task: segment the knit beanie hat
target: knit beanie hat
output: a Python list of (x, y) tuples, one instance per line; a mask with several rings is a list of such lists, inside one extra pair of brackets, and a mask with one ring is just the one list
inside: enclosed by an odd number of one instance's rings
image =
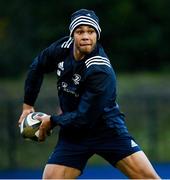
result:
[(83, 25), (89, 25), (93, 27), (96, 31), (98, 36), (98, 39), (100, 39), (100, 35), (101, 29), (99, 25), (99, 20), (94, 11), (85, 9), (81, 9), (75, 12), (71, 15), (71, 22), (69, 28), (70, 32), (70, 36), (72, 36), (74, 31), (78, 26)]

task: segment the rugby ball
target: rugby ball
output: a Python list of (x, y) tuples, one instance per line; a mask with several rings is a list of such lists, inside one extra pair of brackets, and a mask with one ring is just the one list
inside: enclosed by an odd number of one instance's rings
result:
[(46, 116), (47, 114), (40, 112), (34, 112), (29, 114), (24, 118), (24, 120), (22, 122), (20, 126), (20, 132), (23, 138), (26, 139), (36, 141), (38, 141), (39, 132), (39, 128), (41, 123), (42, 122), (35, 118), (38, 116)]

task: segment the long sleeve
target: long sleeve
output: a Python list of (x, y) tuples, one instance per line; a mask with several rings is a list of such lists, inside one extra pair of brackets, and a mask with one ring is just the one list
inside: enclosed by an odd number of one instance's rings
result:
[(42, 51), (34, 60), (29, 69), (25, 83), (24, 92), (25, 90), (24, 97), (24, 103), (31, 105), (34, 105), (35, 102), (41, 87), (43, 81), (43, 77), (45, 73), (53, 72), (55, 70), (57, 61), (60, 57), (62, 54), (64, 50), (62, 49), (61, 48), (61, 43), (60, 41), (56, 41), (56, 42), (52, 44), (47, 48)]

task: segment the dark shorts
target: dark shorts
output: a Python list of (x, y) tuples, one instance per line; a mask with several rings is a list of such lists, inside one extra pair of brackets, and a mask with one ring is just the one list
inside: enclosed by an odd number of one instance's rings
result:
[(127, 133), (126, 134), (118, 135), (117, 136), (108, 134), (107, 133), (104, 137), (103, 135), (84, 138), (80, 140), (76, 140), (71, 138), (67, 138), (60, 135), (58, 142), (54, 150), (48, 160), (47, 164), (57, 164), (66, 166), (78, 169), (82, 172), (88, 160), (92, 155), (96, 154), (102, 157), (106, 160), (112, 165), (115, 166), (118, 161), (136, 152), (141, 150), (139, 146), (138, 146), (133, 138)]

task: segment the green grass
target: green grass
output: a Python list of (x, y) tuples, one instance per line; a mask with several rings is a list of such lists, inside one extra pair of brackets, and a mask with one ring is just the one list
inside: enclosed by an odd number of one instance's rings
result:
[[(133, 73), (129, 74), (128, 72), (127, 74), (121, 73), (117, 73), (117, 80), (118, 94), (121, 94), (135, 92), (139, 90), (144, 90), (149, 92), (147, 93), (156, 93), (161, 91), (162, 93), (166, 93), (170, 91), (170, 85), (168, 82), (170, 78), (170, 74), (168, 73), (152, 73), (145, 72), (141, 73)], [(5, 95), (9, 95), (12, 97), (21, 97), (23, 93), (23, 89), (24, 85), (25, 76), (24, 74), (21, 78), (5, 79), (0, 78), (1, 88), (0, 88), (3, 92)], [(54, 91), (56, 95), (56, 79), (55, 74), (53, 75), (48, 75), (44, 78), (44, 82), (43, 82), (41, 94), (45, 95), (49, 91), (54, 93)]]
[(148, 90), (148, 93), (159, 93), (160, 91), (163, 93), (169, 93), (170, 91), (170, 84), (168, 83), (170, 76), (170, 74), (164, 73), (163, 74), (157, 73), (152, 73), (144, 72), (146, 73), (124, 74), (118, 74), (117, 77), (118, 83), (118, 88), (119, 94), (121, 94), (142, 91), (143, 89), (146, 93)]
[[(170, 105), (170, 83), (169, 85), (170, 74), (149, 73), (145, 72), (146, 73), (126, 74), (117, 74), (118, 102), (122, 110), (126, 115), (126, 122), (129, 129), (151, 160), (165, 162), (170, 161), (170, 139), (169, 141), (170, 133), (170, 128), (169, 121), (170, 113), (169, 109)], [(15, 157), (16, 167), (29, 168), (40, 168), (45, 164), (57, 140), (57, 131), (43, 143), (36, 143), (25, 141), (21, 138), (17, 126), (17, 122), (21, 112), (23, 95), (24, 77), (17, 79), (0, 79), (1, 86), (0, 87), (1, 92), (0, 97), (1, 126), (0, 128), (1, 134), (0, 141), (1, 139), (0, 153), (1, 155), (0, 168), (3, 169), (10, 167), (9, 150), (11, 141), (9, 142), (10, 139), (14, 140), (16, 147), (13, 151), (13, 156)], [(45, 111), (51, 113), (56, 111), (57, 101), (56, 78), (51, 76), (47, 76), (44, 81), (36, 105), (37, 110)], [(95, 155), (89, 161), (89, 163), (94, 165), (106, 163), (103, 159)], [(10, 120), (14, 121), (15, 121), (13, 129), (16, 137), (9, 137), (8, 126)], [(13, 117), (10, 119), (9, 111), (13, 110)]]

